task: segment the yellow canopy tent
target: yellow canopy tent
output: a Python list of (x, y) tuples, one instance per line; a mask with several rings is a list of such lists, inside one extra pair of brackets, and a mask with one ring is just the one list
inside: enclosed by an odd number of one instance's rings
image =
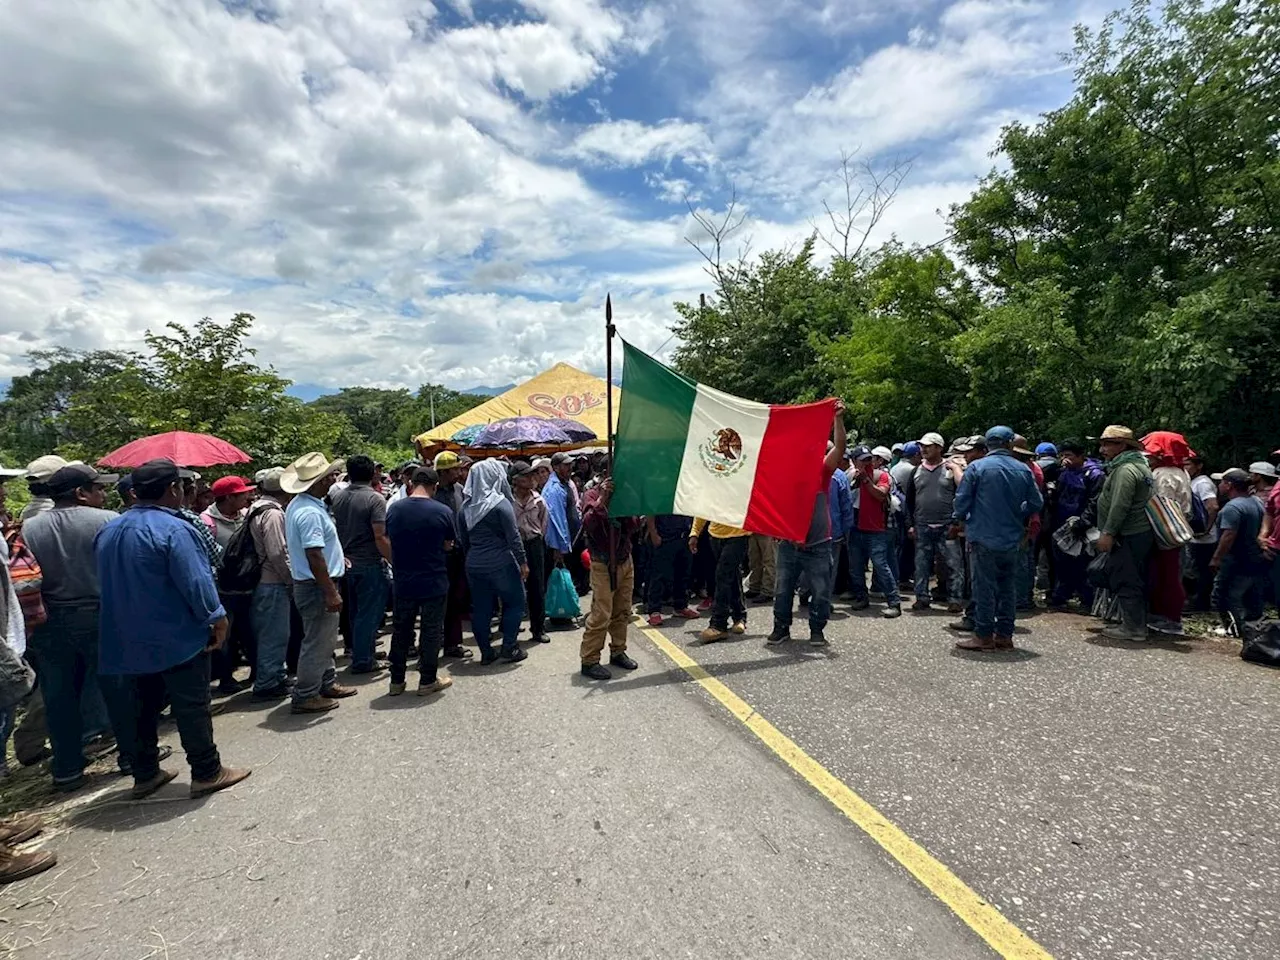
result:
[[(554, 367), (465, 413), (435, 427), (415, 438), (424, 452), (442, 449), (459, 449), (459, 445), (452, 442), (451, 437), (466, 427), (521, 416), (535, 416), (549, 418), (565, 418), (577, 421), (594, 431), (598, 439), (575, 445), (546, 449), (555, 450), (606, 444), (607, 438), (605, 381), (564, 363), (558, 363)], [(615, 385), (613, 389), (613, 411), (615, 432), (621, 392)], [(525, 452), (536, 453), (545, 451), (532, 449)]]

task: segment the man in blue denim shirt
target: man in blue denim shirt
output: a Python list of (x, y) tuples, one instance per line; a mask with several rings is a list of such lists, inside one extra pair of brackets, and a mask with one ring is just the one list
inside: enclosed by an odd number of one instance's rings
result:
[(170, 460), (155, 460), (132, 471), (137, 505), (103, 527), (95, 538), (96, 567), (101, 588), (100, 672), (129, 680), (135, 701), (133, 730), (116, 730), (127, 738), (120, 748), (133, 756), (134, 798), (146, 797), (177, 776), (159, 767), (158, 720), (167, 697), (191, 769), (193, 798), (224, 789), (248, 777), (250, 770), (223, 767), (215, 744), (210, 711), (210, 653), (226, 643), (229, 623), (197, 533), (176, 512), (183, 493), (177, 466)]
[(1042, 509), (1043, 500), (1030, 469), (1016, 459), (1009, 448), (1015, 435), (1007, 425), (990, 428), (986, 435), (988, 455), (969, 465), (954, 498), (952, 535), (958, 534), (958, 525), (963, 523), (971, 560), (975, 609), (974, 616), (974, 637), (956, 643), (958, 649), (980, 651), (1012, 649), (1016, 609), (1016, 565), (1028, 518)]

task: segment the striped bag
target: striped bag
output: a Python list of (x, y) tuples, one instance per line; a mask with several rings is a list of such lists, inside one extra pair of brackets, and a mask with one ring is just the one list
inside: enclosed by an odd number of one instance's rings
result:
[(1157, 495), (1153, 495), (1148, 501), (1145, 510), (1159, 546), (1166, 549), (1178, 548), (1192, 541), (1194, 533), (1179, 504), (1170, 498)]
[(9, 573), (23, 614), (28, 637), (34, 628), (47, 622), (47, 613), (42, 596), (42, 571), (34, 556), (15, 529), (7, 538), (10, 558)]

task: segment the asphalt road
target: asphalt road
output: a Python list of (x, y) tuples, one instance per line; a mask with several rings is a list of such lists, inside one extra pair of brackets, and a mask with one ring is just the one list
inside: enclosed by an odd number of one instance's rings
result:
[[(214, 723), (225, 761), (256, 768), (235, 790), (196, 802), (185, 799), (187, 774), (144, 805), (121, 801), (121, 781), (105, 780), (44, 841), (61, 854), (56, 871), (0, 890), (0, 954), (78, 960), (463, 957), (959, 958), (995, 956), (974, 932), (634, 629), (631, 648), (642, 669), (605, 685), (576, 676), (576, 633), (561, 633), (515, 668), (459, 667), (454, 688), (435, 698), (385, 697), (385, 678), (361, 683), (361, 694), (319, 720), (237, 698)], [(664, 633), (1056, 957), (1271, 958), (1279, 955), (1280, 852), (1276, 844), (1278, 676), (1199, 643), (1147, 647), (1102, 645), (1079, 617), (1042, 615), (1027, 623), (1023, 654), (1003, 657), (953, 654), (944, 616), (845, 616), (832, 624), (830, 651), (763, 647), (768, 611), (755, 607), (747, 636), (703, 647), (684, 624)]]

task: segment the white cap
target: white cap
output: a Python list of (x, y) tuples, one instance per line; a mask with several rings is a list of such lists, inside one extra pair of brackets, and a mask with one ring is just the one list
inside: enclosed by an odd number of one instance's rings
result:
[(943, 448), (945, 444), (943, 437), (937, 432), (928, 432), (918, 442), (921, 446), (928, 445), (935, 445)]
[(536, 470), (544, 468), (551, 469), (551, 460), (548, 458), (540, 458), (534, 459), (531, 464), (532, 469)]
[[(47, 480), (55, 473), (64, 467), (71, 465), (68, 461), (58, 455), (46, 455), (30, 462), (27, 467), (27, 475), (29, 479), (39, 482)], [(75, 461), (77, 465), (81, 461)]]
[(883, 460), (888, 461), (892, 459), (892, 451), (888, 448), (884, 446), (877, 446), (871, 450), (873, 457), (877, 457)]
[(1249, 464), (1248, 473), (1271, 478), (1275, 478), (1280, 476), (1275, 465), (1265, 461), (1260, 461)]

